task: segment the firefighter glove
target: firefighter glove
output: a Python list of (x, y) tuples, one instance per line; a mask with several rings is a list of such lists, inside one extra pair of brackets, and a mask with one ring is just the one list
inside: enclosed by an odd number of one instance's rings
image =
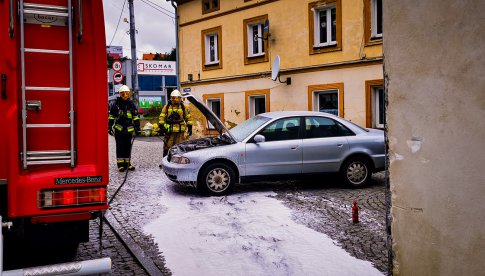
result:
[(191, 125), (186, 126), (188, 127), (188, 136), (191, 136), (192, 134), (192, 127), (194, 126)]
[(108, 134), (112, 136), (114, 136), (114, 133), (112, 129), (108, 129)]

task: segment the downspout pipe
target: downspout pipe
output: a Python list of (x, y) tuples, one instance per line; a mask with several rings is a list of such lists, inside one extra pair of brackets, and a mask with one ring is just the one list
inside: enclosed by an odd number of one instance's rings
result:
[[(176, 4), (176, 0), (169, 0), (171, 1), (171, 5), (174, 7), (175, 11), (175, 19), (176, 39), (176, 74), (177, 84), (177, 88), (180, 92), (181, 87), (180, 82), (180, 77), (179, 73), (180, 69), (179, 64), (179, 22), (178, 9)], [(168, 94), (167, 97), (168, 99)]]

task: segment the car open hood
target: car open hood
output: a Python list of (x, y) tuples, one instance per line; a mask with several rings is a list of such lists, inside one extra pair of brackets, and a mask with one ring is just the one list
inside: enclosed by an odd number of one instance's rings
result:
[(234, 138), (230, 132), (220, 120), (205, 104), (190, 93), (186, 92), (188, 93), (183, 93), (183, 98), (185, 98), (199, 110), (221, 135), (225, 132), (229, 137), (232, 141), (234, 144), (237, 140)]

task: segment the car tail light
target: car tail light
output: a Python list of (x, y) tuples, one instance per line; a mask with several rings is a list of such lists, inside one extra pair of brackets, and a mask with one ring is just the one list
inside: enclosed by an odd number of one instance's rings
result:
[(93, 188), (86, 188), (64, 189), (48, 190), (44, 190), (40, 192), (39, 200), (39, 204), (40, 208), (64, 207), (69, 206), (77, 206), (99, 204), (104, 204), (106, 201), (106, 188), (102, 187), (95, 187)]

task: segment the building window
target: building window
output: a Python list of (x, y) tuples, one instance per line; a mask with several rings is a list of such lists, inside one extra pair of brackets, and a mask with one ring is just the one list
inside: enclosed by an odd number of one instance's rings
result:
[(372, 25), (371, 29), (372, 31), (372, 38), (381, 38), (382, 36), (382, 0), (371, 0), (372, 4), (372, 15), (371, 19)]
[(366, 45), (381, 44), (382, 42), (382, 0), (364, 0), (365, 18), (365, 29)]
[(205, 44), (206, 42), (206, 63), (207, 65), (220, 63), (219, 62), (218, 51), (218, 47), (217, 40), (218, 42), (218, 37), (217, 33), (213, 33), (211, 34), (207, 34), (205, 38), (206, 39)]
[(264, 55), (264, 45), (263, 40), (264, 42), (263, 32), (264, 24), (260, 23), (258, 23), (254, 24), (248, 25), (248, 43), (249, 41), (248, 50), (249, 48), (248, 55), (250, 57)]
[(220, 26), (218, 27), (202, 31), (202, 52), (203, 66), (203, 70), (207, 70), (216, 69), (222, 68), (221, 53), (222, 55), (221, 43), (222, 38), (221, 36), (222, 30)]
[(384, 85), (383, 80), (373, 80), (371, 81), (366, 81), (366, 127), (371, 128), (384, 128), (386, 122), (385, 97)]
[(308, 96), (309, 100), (308, 105), (308, 110), (313, 111), (324, 112), (332, 114), (338, 116), (343, 117), (343, 83), (335, 83), (337, 84), (318, 85), (308, 86)]
[(262, 16), (260, 16), (244, 20), (243, 24), (244, 30), (244, 54), (245, 64), (259, 63), (268, 61), (268, 56), (266, 55), (267, 43), (264, 31), (265, 22), (268, 18), (267, 14)]
[(320, 47), (332, 45), (336, 45), (336, 10), (335, 6), (326, 8), (315, 10), (315, 14), (314, 18), (315, 22), (315, 28), (314, 32), (315, 38), (315, 47)]
[(309, 3), (309, 13), (310, 35), (310, 53), (314, 54), (317, 53), (341, 50), (341, 15), (340, 0), (330, 0), (325, 2), (321, 1)]
[[(209, 94), (203, 95), (203, 100), (206, 104), (209, 109), (223, 122), (224, 122), (224, 94), (220, 93), (218, 94)], [(214, 130), (215, 129), (213, 125), (210, 122), (206, 121), (205, 126), (206, 124), (206, 129), (210, 130)]]
[(142, 91), (161, 91), (163, 87), (162, 86), (162, 76), (148, 75), (138, 75), (138, 80), (139, 90)]
[(374, 107), (373, 111), (374, 115), (374, 123), (377, 128), (384, 128), (385, 122), (386, 121), (385, 114), (385, 104), (384, 89), (381, 85), (380, 87), (374, 87), (373, 90), (373, 99)]
[(219, 10), (219, 0), (202, 0), (202, 12), (203, 14), (213, 12)]
[(320, 91), (316, 90), (318, 91), (314, 91), (314, 110), (321, 112), (324, 112), (332, 114), (338, 116), (339, 114), (338, 105), (339, 107), (338, 100), (338, 90), (332, 90)]
[(245, 93), (246, 99), (246, 119), (253, 117), (261, 113), (269, 112), (270, 110), (269, 106), (270, 100), (270, 94), (269, 89), (265, 90), (262, 90), (248, 91)]

